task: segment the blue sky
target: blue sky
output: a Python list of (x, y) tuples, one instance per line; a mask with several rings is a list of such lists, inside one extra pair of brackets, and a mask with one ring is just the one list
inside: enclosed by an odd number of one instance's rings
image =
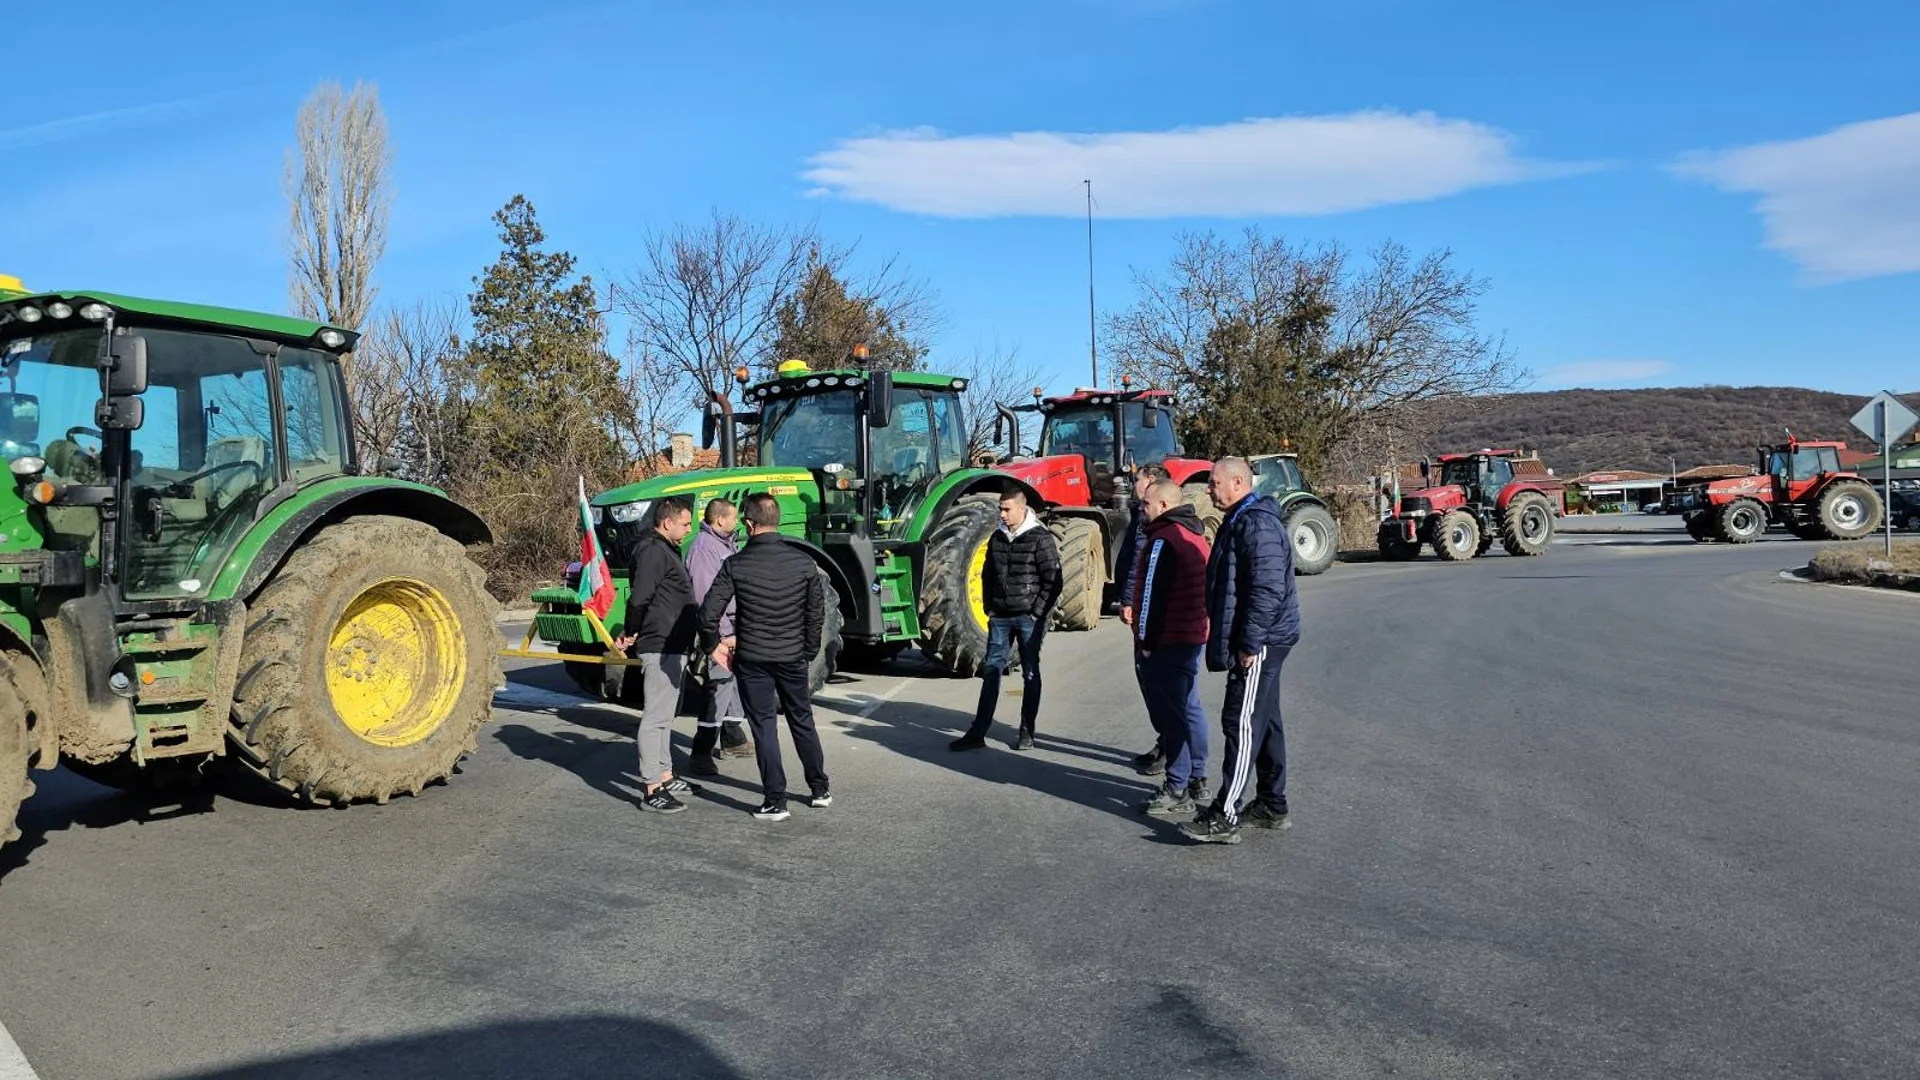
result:
[(0, 122), (0, 268), (40, 288), (79, 286), (279, 310), (286, 306), (280, 174), (298, 102), (321, 78), (378, 83), (396, 157), (392, 241), (378, 277), (386, 301), (462, 294), (498, 249), (490, 214), (517, 192), (533, 201), (550, 238), (602, 282), (636, 265), (645, 233), (720, 208), (767, 221), (809, 221), (869, 256), (896, 254), (937, 292), (943, 317), (934, 357), (1013, 345), (1064, 385), (1087, 379), (1084, 175), (1094, 180), (1098, 301), (1103, 310), (1129, 302), (1131, 270), (1159, 268), (1182, 230), (1236, 231), (1249, 222), (1298, 242), (1452, 248), (1458, 265), (1490, 280), (1479, 316), (1537, 377), (1533, 386), (1804, 385), (1856, 393), (1913, 389), (1920, 334), (1920, 15), (1911, 5), (1730, 0), (1696, 3), (1440, 3), (1435, 0), (985, 0), (967, 5), (851, 3), (557, 4), (533, 18), (526, 4), (343, 0), (330, 6), (93, 4), (84, 19), (110, 35), (10, 53), (8, 118)]

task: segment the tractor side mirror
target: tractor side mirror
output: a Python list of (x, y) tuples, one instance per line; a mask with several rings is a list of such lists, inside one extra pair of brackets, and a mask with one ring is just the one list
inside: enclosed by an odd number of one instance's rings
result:
[(96, 406), (95, 417), (97, 426), (102, 429), (127, 430), (139, 429), (144, 420), (144, 404), (142, 399), (136, 396), (110, 397), (101, 399)]
[(1430, 480), (1430, 465), (1427, 461), (1423, 460), (1419, 464), (1419, 472), (1423, 481)]
[(144, 393), (148, 387), (147, 356), (147, 340), (141, 335), (129, 335), (122, 337), (112, 337), (102, 342), (102, 364), (107, 370), (106, 394), (113, 397), (132, 396)]
[(872, 373), (869, 383), (867, 401), (867, 407), (869, 426), (875, 428), (884, 428), (890, 425), (893, 408), (894, 392), (893, 374), (890, 370)]
[(15, 393), (0, 393), (0, 424), (4, 424), (4, 438), (9, 444), (28, 445), (37, 443), (40, 424), (39, 400), (35, 395)]
[(1162, 416), (1160, 410), (1153, 408), (1148, 408), (1144, 410), (1143, 420), (1144, 426), (1148, 429), (1156, 429), (1162, 425)]

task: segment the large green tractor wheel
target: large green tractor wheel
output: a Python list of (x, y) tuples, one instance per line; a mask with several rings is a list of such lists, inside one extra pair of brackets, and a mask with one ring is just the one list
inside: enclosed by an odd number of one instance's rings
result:
[(843, 643), (844, 617), (839, 606), (838, 595), (825, 571), (816, 566), (815, 570), (824, 597), (824, 618), (821, 644), (810, 667), (810, 687), (812, 692), (818, 692), (838, 669)]
[(336, 805), (414, 793), (446, 777), (474, 746), (477, 732), (489, 718), (499, 674), (495, 604), (484, 588), (484, 573), (467, 559), (460, 545), (428, 525), (403, 518), (366, 515), (328, 526), (297, 549), (250, 604), (229, 734), (239, 764), (307, 804)]
[(1223, 512), (1214, 506), (1205, 483), (1190, 483), (1182, 486), (1183, 502), (1194, 509), (1202, 524), (1205, 537), (1210, 544), (1216, 540), (1218, 529), (1223, 519)]
[(920, 600), (923, 654), (936, 664), (959, 676), (973, 676), (984, 660), (989, 639), (981, 576), (989, 539), (997, 524), (999, 497), (996, 492), (970, 494), (957, 500), (927, 535)]
[(26, 694), (22, 694), (14, 681), (11, 658), (0, 658), (0, 844), (13, 841), (20, 835), (15, 825), (18, 809), (35, 788), (28, 774), (34, 760), (31, 728), (37, 721), (32, 717)]
[(1048, 526), (1054, 537), (1062, 569), (1063, 589), (1052, 616), (1050, 629), (1080, 631), (1096, 629), (1099, 621), (1105, 593), (1105, 550), (1099, 525), (1086, 517), (1056, 517)]
[(1293, 544), (1293, 565), (1297, 575), (1314, 575), (1322, 573), (1332, 565), (1338, 553), (1338, 528), (1334, 518), (1325, 506), (1312, 499), (1301, 497), (1283, 511), (1285, 529)]

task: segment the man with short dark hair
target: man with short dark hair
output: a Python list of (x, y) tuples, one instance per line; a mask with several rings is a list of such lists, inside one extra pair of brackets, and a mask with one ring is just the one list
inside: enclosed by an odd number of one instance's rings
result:
[[(753, 747), (744, 730), (745, 716), (739, 697), (737, 681), (728, 667), (716, 663), (708, 664), (706, 705), (698, 722), (686, 769), (692, 775), (717, 775), (716, 756), (741, 757), (753, 755)], [(725, 498), (713, 498), (704, 507), (701, 526), (685, 556), (696, 603), (703, 602), (723, 562), (737, 553), (738, 508)], [(722, 616), (718, 629), (723, 645), (734, 645), (734, 609), (730, 606)]]
[[(1170, 474), (1162, 464), (1151, 462), (1135, 463), (1133, 471), (1133, 492), (1130, 523), (1123, 539), (1117, 567), (1117, 577), (1121, 584), (1120, 598), (1122, 622), (1130, 628), (1134, 627), (1135, 569), (1139, 551), (1143, 547), (1147, 516), (1145, 512), (1145, 495), (1157, 482), (1170, 481)], [(1159, 775), (1165, 771), (1165, 747), (1156, 732), (1155, 746), (1133, 759), (1133, 766), (1143, 775)], [(1135, 659), (1136, 681), (1140, 682), (1143, 678), (1137, 653)], [(1146, 691), (1145, 683), (1141, 682), (1143, 696)]]
[[(779, 533), (781, 513), (778, 501), (768, 493), (756, 493), (743, 500), (749, 536), (745, 546), (722, 564), (698, 613), (700, 644), (719, 663), (732, 668), (752, 731), (763, 789), (763, 804), (753, 813), (756, 820), (779, 821), (789, 818), (785, 775), (776, 725), (776, 705), (784, 714), (810, 790), (807, 806), (826, 809), (833, 802), (810, 701), (810, 668), (822, 642), (827, 598), (813, 560)], [(737, 604), (734, 647), (725, 644), (720, 633), (720, 618), (730, 603)]]
[(1299, 637), (1299, 613), (1292, 559), (1293, 546), (1273, 497), (1253, 492), (1253, 473), (1247, 460), (1231, 456), (1214, 464), (1209, 483), (1210, 500), (1223, 513), (1207, 568), (1209, 632), (1206, 654), (1208, 670), (1229, 672), (1223, 712), (1224, 756), (1220, 790), (1211, 804), (1180, 829), (1201, 842), (1237, 843), (1240, 837), (1240, 804), (1250, 769), (1256, 773), (1256, 792), (1245, 816), (1259, 828), (1290, 829), (1285, 786), (1286, 759), (1281, 711), (1281, 666)]
[(1008, 489), (1000, 497), (1000, 525), (990, 534), (982, 574), (983, 598), (989, 620), (988, 650), (982, 668), (982, 685), (975, 718), (965, 734), (949, 744), (954, 751), (982, 748), (993, 720), (1002, 678), (1012, 645), (1018, 642), (1023, 690), (1020, 726), (1012, 745), (1016, 751), (1031, 750), (1041, 693), (1040, 651), (1048, 620), (1063, 590), (1064, 580), (1054, 537), (1029, 506), (1020, 489)]
[(628, 676), (642, 678), (643, 712), (637, 737), (644, 810), (674, 814), (687, 808), (677, 796), (697, 789), (672, 775), (671, 727), (678, 707), (686, 658), (694, 643), (696, 623), (691, 581), (680, 557), (680, 545), (692, 527), (691, 505), (681, 497), (667, 497), (655, 503), (653, 527), (641, 533), (628, 551), (629, 591), (622, 628), (625, 633), (614, 643), (640, 664), (628, 668)]

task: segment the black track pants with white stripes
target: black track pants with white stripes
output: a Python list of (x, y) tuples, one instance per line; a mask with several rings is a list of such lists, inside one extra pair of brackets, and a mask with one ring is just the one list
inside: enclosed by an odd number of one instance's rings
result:
[(1252, 775), (1252, 801), (1265, 803), (1275, 811), (1286, 812), (1286, 758), (1280, 694), (1281, 668), (1290, 650), (1286, 647), (1267, 647), (1245, 668), (1230, 669), (1222, 716), (1224, 755), (1221, 783), (1212, 808), (1236, 823)]

